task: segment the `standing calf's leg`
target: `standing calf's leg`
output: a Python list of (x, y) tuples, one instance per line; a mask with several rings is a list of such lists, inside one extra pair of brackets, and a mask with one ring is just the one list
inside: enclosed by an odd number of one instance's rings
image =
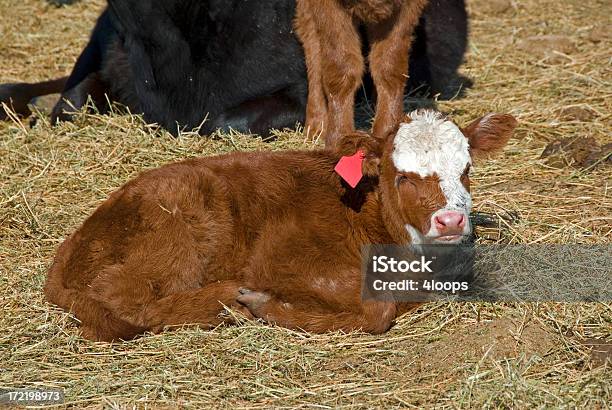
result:
[(387, 331), (392, 325), (397, 313), (395, 302), (371, 301), (365, 301), (352, 312), (322, 311), (316, 311), (306, 306), (300, 306), (284, 302), (261, 292), (256, 292), (242, 288), (237, 300), (248, 308), (252, 315), (273, 324), (291, 329), (299, 329), (310, 332), (319, 333), (338, 330), (346, 332), (362, 330), (369, 333), (378, 334)]
[(403, 3), (399, 11), (390, 19), (368, 27), (368, 34), (371, 44), (369, 59), (370, 71), (376, 88), (377, 96), (376, 113), (373, 126), (373, 133), (375, 137), (383, 137), (397, 124), (403, 113), (403, 96), (408, 73), (409, 54), (413, 33), (427, 0), (412, 0)]
[(311, 3), (307, 0), (297, 0), (296, 7), (295, 31), (303, 46), (307, 70), (308, 86), (308, 96), (306, 110), (306, 114), (305, 131), (307, 135), (316, 136), (320, 134), (325, 135), (325, 128), (328, 124), (328, 109), (323, 86), (321, 52), (321, 45), (314, 21), (317, 17), (312, 9)]
[[(307, 124), (317, 128), (316, 122), (326, 121), (319, 108), (325, 104), (319, 92), (318, 79), (319, 70), (323, 91), (327, 104), (327, 124), (324, 125), (326, 146), (333, 146), (342, 134), (350, 133), (354, 128), (354, 95), (362, 79), (364, 65), (359, 34), (351, 16), (338, 0), (320, 0), (312, 1), (300, 0), (301, 17), (307, 16), (311, 19), (305, 19), (306, 26), (300, 29), (309, 31), (309, 35), (302, 37), (302, 42), (308, 42), (304, 48), (309, 69), (309, 88), (308, 105), (312, 108), (307, 113)], [(315, 117), (308, 117), (309, 113)]]

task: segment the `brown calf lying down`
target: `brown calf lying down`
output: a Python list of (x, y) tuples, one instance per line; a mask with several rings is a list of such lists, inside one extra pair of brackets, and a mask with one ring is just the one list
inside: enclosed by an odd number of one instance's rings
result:
[[(471, 158), (503, 148), (517, 123), (510, 115), (490, 114), (477, 120), (462, 130), (435, 111), (412, 112), (386, 139), (376, 139), (362, 133), (344, 137), (336, 150), (234, 153), (222, 156), (188, 160), (147, 171), (114, 192), (60, 247), (48, 274), (45, 290), (48, 300), (74, 313), (81, 322), (83, 336), (96, 340), (128, 339), (146, 331), (159, 332), (166, 326), (189, 324), (215, 326), (224, 321), (224, 305), (277, 325), (314, 332), (361, 330), (374, 333), (385, 332), (397, 316), (411, 307), (403, 304), (361, 300), (360, 250), (363, 244), (458, 243), (472, 231), (468, 218), (471, 206), (468, 172)], [(365, 156), (361, 165), (364, 176), (353, 189), (333, 171), (341, 156), (353, 155), (359, 149)]]
[(308, 80), (308, 95), (306, 117), (306, 127), (309, 132), (323, 132), (327, 146), (335, 144), (339, 136), (351, 132), (354, 128), (354, 107), (355, 93), (361, 82), (365, 67), (359, 30), (359, 26), (365, 26), (370, 49), (368, 58), (369, 68), (376, 90), (377, 99), (373, 130), (374, 137), (382, 137), (398, 123), (403, 113), (403, 99), (408, 70), (409, 54), (413, 34), (428, 0), (297, 0), (295, 30), (304, 48)]

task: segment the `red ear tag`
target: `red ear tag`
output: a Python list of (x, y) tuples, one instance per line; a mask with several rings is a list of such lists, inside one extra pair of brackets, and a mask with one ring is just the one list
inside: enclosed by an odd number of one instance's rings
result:
[(362, 169), (362, 164), (365, 157), (365, 153), (359, 149), (354, 155), (350, 156), (343, 156), (336, 165), (334, 169), (352, 188), (355, 188), (363, 176)]

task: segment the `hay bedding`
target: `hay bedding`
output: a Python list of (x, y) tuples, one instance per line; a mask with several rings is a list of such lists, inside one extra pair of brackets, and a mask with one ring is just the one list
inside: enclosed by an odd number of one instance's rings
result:
[[(309, 335), (248, 323), (241, 327), (223, 327), (210, 332), (190, 328), (118, 344), (97, 344), (80, 339), (74, 318), (44, 303), (41, 287), (55, 248), (110, 192), (142, 170), (187, 157), (240, 150), (308, 148), (314, 145), (295, 132), (279, 132), (277, 141), (269, 143), (243, 135), (218, 135), (213, 140), (187, 135), (175, 140), (130, 116), (100, 116), (83, 114), (73, 123), (51, 128), (43, 119), (33, 128), (19, 121), (0, 125), (0, 386), (52, 386), (65, 388), (67, 402), (74, 407), (295, 407), (316, 404), (321, 407), (519, 407), (528, 406), (606, 408), (610, 402), (610, 352), (612, 313), (610, 303), (584, 304), (542, 303), (536, 304), (432, 303), (405, 317), (386, 335), (339, 334)], [(469, 5), (472, 22), (471, 46), (463, 72), (476, 82), (465, 98), (439, 104), (461, 123), (493, 109), (512, 112), (521, 123), (517, 136), (501, 157), (475, 169), (474, 184), (476, 210), (500, 216), (497, 226), (481, 230), (482, 241), (520, 243), (609, 243), (612, 233), (611, 166), (585, 169), (570, 166), (552, 167), (539, 157), (546, 145), (557, 139), (578, 136), (592, 137), (602, 146), (610, 142), (611, 63), (607, 2), (593, 0), (497, 1), (473, 0)], [(58, 9), (41, 0), (0, 0), (0, 81), (41, 79), (68, 72), (103, 3), (97, 0)], [(573, 105), (589, 111), (588, 119), (563, 117)]]

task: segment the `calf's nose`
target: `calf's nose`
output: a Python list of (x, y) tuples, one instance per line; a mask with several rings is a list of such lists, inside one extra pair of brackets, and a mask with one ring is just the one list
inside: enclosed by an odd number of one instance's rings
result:
[(434, 222), (437, 229), (442, 234), (453, 231), (462, 231), (465, 226), (466, 220), (464, 213), (459, 212), (455, 211), (445, 211), (438, 214), (434, 217)]

